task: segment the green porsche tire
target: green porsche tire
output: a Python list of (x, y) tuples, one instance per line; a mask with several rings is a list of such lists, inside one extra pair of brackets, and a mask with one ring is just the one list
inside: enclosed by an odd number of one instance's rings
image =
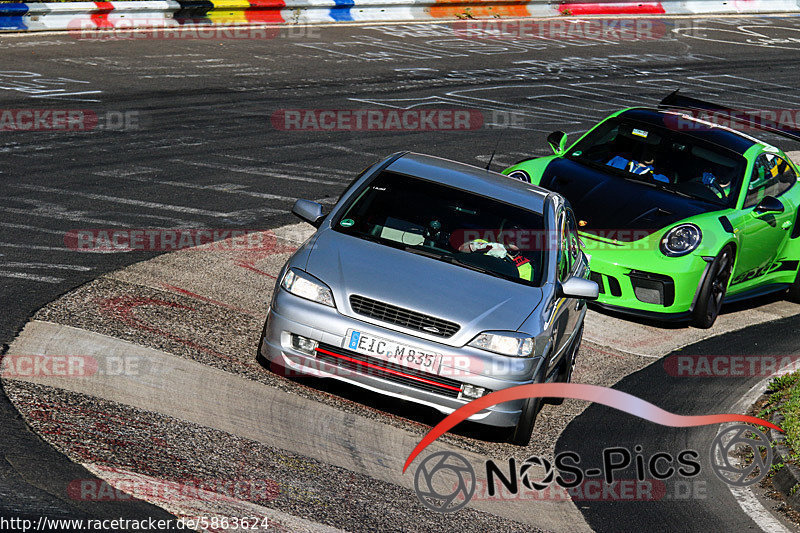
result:
[(800, 303), (800, 270), (799, 270), (792, 285), (789, 287), (788, 294), (788, 299), (793, 302)]
[(731, 275), (734, 258), (733, 248), (729, 245), (724, 248), (711, 264), (701, 286), (695, 306), (691, 314), (691, 322), (693, 326), (703, 329), (708, 329), (713, 325), (719, 315)]

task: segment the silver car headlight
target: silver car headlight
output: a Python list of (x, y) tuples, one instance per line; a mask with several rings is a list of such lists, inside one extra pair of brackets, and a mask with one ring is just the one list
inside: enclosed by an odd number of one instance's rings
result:
[(503, 355), (515, 357), (528, 357), (533, 353), (535, 346), (534, 338), (523, 334), (511, 332), (483, 332), (470, 342), (469, 346), (496, 353)]
[(667, 232), (661, 241), (661, 250), (663, 254), (672, 257), (679, 257), (690, 253), (698, 247), (702, 239), (702, 233), (699, 227), (694, 224), (687, 223), (676, 226)]
[(319, 280), (307, 273), (295, 268), (288, 269), (281, 282), (281, 287), (296, 296), (320, 303), (328, 306), (335, 307), (332, 293), (329, 287)]

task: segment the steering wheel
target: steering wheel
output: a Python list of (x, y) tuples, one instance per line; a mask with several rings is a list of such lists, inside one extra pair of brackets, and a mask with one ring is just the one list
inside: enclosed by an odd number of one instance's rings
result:
[(714, 189), (705, 184), (700, 181), (694, 180), (679, 183), (677, 190), (686, 194), (692, 195), (696, 197), (714, 202), (721, 199), (715, 194)]
[(718, 184), (716, 180), (711, 184), (714, 190), (719, 193), (721, 199), (725, 199), (727, 198), (727, 194), (722, 187)]

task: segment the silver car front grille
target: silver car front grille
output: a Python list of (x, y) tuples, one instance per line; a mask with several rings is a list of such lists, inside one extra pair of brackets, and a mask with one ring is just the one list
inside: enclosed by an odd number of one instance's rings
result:
[(458, 324), (424, 314), (399, 307), (358, 295), (350, 295), (350, 305), (356, 313), (385, 322), (437, 336), (447, 338), (455, 334), (461, 328)]

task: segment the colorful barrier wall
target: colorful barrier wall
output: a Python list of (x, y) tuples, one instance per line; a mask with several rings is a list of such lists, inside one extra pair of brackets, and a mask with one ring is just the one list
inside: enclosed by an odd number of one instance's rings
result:
[(84, 2), (0, 4), (0, 31), (26, 31), (100, 29), (122, 29), (156, 27), (174, 28), (190, 25), (238, 25), (359, 21), (454, 20), (458, 18), (577, 16), (593, 15), (718, 14), (800, 13), (800, 0), (701, 0), (650, 2), (550, 2), (546, 0), (143, 0), (120, 2)]

